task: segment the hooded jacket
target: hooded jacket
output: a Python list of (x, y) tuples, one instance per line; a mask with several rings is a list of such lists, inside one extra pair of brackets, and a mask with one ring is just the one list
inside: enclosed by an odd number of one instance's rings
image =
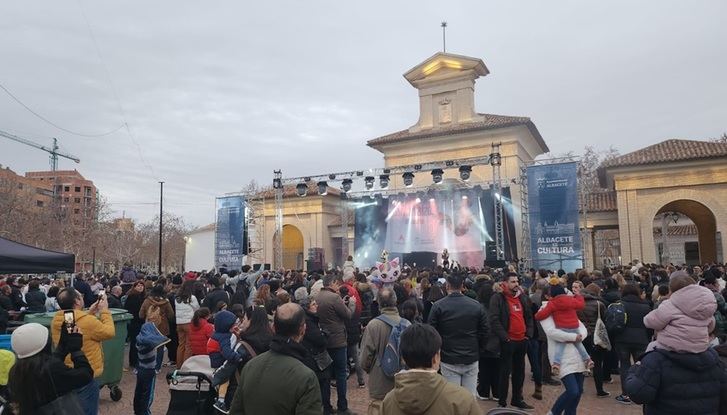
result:
[(302, 362), (307, 359), (308, 352), (302, 345), (291, 340), (277, 336), (272, 339), (269, 351), (257, 356), (245, 364), (240, 375), (239, 383), (230, 408), (230, 413), (246, 415), (264, 414), (269, 415), (320, 415), (322, 411), (321, 393), (318, 380), (314, 372)]
[(160, 333), (157, 327), (152, 323), (144, 323), (141, 328), (140, 332), (136, 339), (136, 344), (139, 358), (138, 369), (155, 369), (157, 354), (157, 349), (170, 341), (170, 339)]
[(578, 319), (582, 321), (587, 330), (589, 336), (593, 336), (595, 330), (595, 326), (600, 314), (600, 318), (604, 320), (607, 309), (602, 299), (587, 292), (582, 292), (585, 303), (584, 309), (577, 311)]
[[(727, 384), (723, 384), (720, 394), (720, 400), (719, 415), (727, 415)], [(724, 343), (714, 348), (714, 349), (718, 354), (724, 368), (727, 370), (727, 343)]]
[(160, 308), (161, 321), (158, 328), (161, 334), (167, 337), (170, 333), (170, 323), (175, 317), (175, 313), (169, 301), (165, 298), (158, 298), (149, 296), (145, 299), (139, 311), (139, 315), (142, 320), (146, 320), (150, 307), (154, 305)]
[(38, 288), (34, 289), (30, 289), (25, 295), (25, 301), (27, 305), (27, 311), (34, 313), (42, 313), (46, 311), (45, 303), (46, 301), (46, 295)]
[(198, 327), (191, 323), (190, 326), (190, 331), (188, 339), (190, 344), (192, 355), (208, 355), (207, 347), (208, 341), (214, 333), (214, 326), (204, 319), (200, 319)]
[[(380, 366), (379, 361), (387, 345), (392, 327), (380, 319), (372, 319), (366, 327), (363, 336), (360, 348), (359, 359), (361, 366), (369, 375), (368, 388), (370, 398), (381, 401), (394, 386), (394, 380), (386, 376)], [(380, 312), (398, 325), (401, 318), (395, 307), (385, 307)]]
[(620, 343), (632, 345), (644, 346), (648, 345), (650, 337), (649, 331), (644, 324), (644, 318), (651, 310), (649, 303), (634, 295), (626, 295), (621, 300), (627, 315), (626, 326), (624, 330), (619, 333), (615, 333), (611, 339), (611, 343)]
[(727, 385), (727, 373), (715, 350), (711, 349), (701, 353), (678, 353), (657, 349), (642, 356), (640, 363), (630, 366), (623, 389), (633, 402), (645, 405), (644, 411), (645, 415), (718, 415), (720, 401), (720, 394)]
[(382, 403), (381, 413), (388, 415), (437, 415), (441, 414), (456, 415), (480, 415), (482, 411), (471, 393), (462, 387), (448, 382), (440, 375), (434, 371), (413, 369), (400, 372), (396, 374), (394, 380), (395, 384), (394, 389), (387, 394)]
[[(218, 312), (215, 316), (214, 327), (215, 331), (212, 335), (207, 344), (207, 350), (210, 357), (211, 367), (216, 368), (221, 367), (225, 361), (239, 361), (243, 357), (236, 353), (233, 349), (236, 339), (234, 335), (230, 330), (237, 319), (235, 315), (231, 312), (225, 310)], [(244, 351), (244, 348), (239, 349)]]
[(583, 309), (585, 305), (584, 298), (579, 295), (573, 296), (562, 294), (556, 296), (549, 301), (546, 306), (538, 311), (535, 316), (536, 320), (540, 321), (552, 315), (556, 327), (560, 328), (573, 329), (578, 328), (580, 322), (577, 315), (577, 311)]
[(699, 353), (705, 351), (709, 346), (709, 335), (715, 324), (714, 313), (717, 308), (715, 297), (710, 289), (693, 284), (685, 287), (675, 292), (656, 309), (652, 311), (644, 317), (644, 325), (648, 328), (656, 330), (657, 337), (655, 346), (669, 350), (680, 352)]
[(514, 296), (509, 289), (501, 284), (495, 284), (493, 287), (495, 291), (490, 299), (488, 318), (489, 318), (490, 334), (488, 338), (486, 350), (499, 356), (501, 349), (501, 343), (508, 341), (508, 331), (510, 324), (510, 307), (505, 296), (515, 297), (519, 299), (521, 303), (526, 327), (526, 338), (533, 338), (533, 313), (526, 295), (525, 297), (520, 290)]

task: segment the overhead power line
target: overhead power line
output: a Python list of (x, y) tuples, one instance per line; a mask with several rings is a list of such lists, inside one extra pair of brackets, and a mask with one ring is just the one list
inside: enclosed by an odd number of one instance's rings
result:
[(0, 82), (0, 89), (1, 89), (16, 102), (23, 107), (32, 114), (43, 121), (52, 126), (60, 130), (73, 135), (90, 138), (97, 138), (106, 136), (114, 133), (120, 130), (125, 127), (125, 124), (122, 124), (112, 130), (103, 133), (95, 134), (88, 134), (82, 133), (65, 128), (51, 121), (34, 110), (27, 105), (15, 95), (6, 87)]

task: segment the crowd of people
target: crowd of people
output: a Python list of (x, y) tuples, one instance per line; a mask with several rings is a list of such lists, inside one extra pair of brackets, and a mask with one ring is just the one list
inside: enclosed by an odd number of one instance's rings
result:
[[(133, 317), (128, 323), (128, 371), (137, 377), (134, 405), (135, 414), (149, 414), (154, 395), (154, 378), (165, 365), (179, 368), (192, 356), (210, 356), (217, 412), (240, 414), (350, 414), (347, 378), (355, 375), (359, 387), (369, 390), (368, 414), (481, 414), (477, 400), (494, 400), (500, 406), (532, 410), (530, 399), (542, 400), (544, 386), (563, 389), (548, 414), (576, 414), (586, 377), (593, 379), (596, 397), (613, 399), (620, 404), (642, 404), (646, 414), (727, 414), (727, 313), (724, 266), (713, 264), (700, 267), (659, 266), (634, 260), (627, 266), (571, 273), (541, 269), (518, 273), (514, 266), (504, 269), (445, 267), (426, 269), (405, 266), (394, 283), (378, 269), (358, 269), (350, 258), (342, 268), (315, 272), (253, 270), (249, 267), (158, 276), (143, 274), (129, 266), (114, 275), (76, 275), (71, 288), (65, 280), (0, 278), (0, 327), (17, 313), (56, 312), (49, 329), (31, 322), (13, 330), (12, 344), (17, 360), (10, 372), (7, 393), (14, 414), (41, 413), (54, 405), (77, 405), (84, 414), (98, 413), (98, 379), (104, 371), (103, 342), (116, 336), (109, 308), (123, 308)], [(532, 396), (523, 394), (526, 378), (534, 384)], [(615, 376), (620, 376), (620, 390), (608, 390)], [(332, 401), (331, 389), (336, 388), (336, 402)]]

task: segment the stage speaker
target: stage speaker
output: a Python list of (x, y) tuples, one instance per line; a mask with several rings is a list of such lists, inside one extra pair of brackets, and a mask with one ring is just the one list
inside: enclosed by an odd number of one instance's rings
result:
[(495, 268), (503, 268), (507, 267), (507, 261), (505, 260), (500, 260), (494, 259), (496, 260), (485, 260), (484, 264), (486, 267)]
[(308, 253), (308, 258), (307, 263), (308, 271), (311, 271), (323, 269), (325, 264), (324, 259), (324, 252), (322, 248), (309, 248)]
[(255, 271), (259, 271), (263, 264), (257, 263), (258, 264), (253, 264), (252, 268), (254, 272)]
[(497, 253), (496, 242), (494, 241), (489, 241), (485, 242), (485, 257), (487, 262), (497, 260)]
[(265, 263), (264, 266), (264, 270), (266, 271), (270, 271), (271, 269), (271, 264), (269, 263)]

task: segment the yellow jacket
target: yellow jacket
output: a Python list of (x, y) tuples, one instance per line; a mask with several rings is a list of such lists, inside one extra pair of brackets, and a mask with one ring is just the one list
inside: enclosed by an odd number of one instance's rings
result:
[[(102, 375), (104, 367), (104, 356), (101, 341), (112, 339), (115, 335), (115, 327), (111, 313), (107, 310), (100, 313), (100, 317), (98, 318), (82, 310), (74, 310), (76, 324), (82, 333), (83, 337), (83, 345), (82, 349), (93, 370), (95, 379)], [(61, 327), (64, 320), (63, 310), (59, 310), (53, 318), (51, 325), (51, 333), (54, 346), (58, 345)], [(68, 367), (74, 367), (69, 355), (65, 362)]]

